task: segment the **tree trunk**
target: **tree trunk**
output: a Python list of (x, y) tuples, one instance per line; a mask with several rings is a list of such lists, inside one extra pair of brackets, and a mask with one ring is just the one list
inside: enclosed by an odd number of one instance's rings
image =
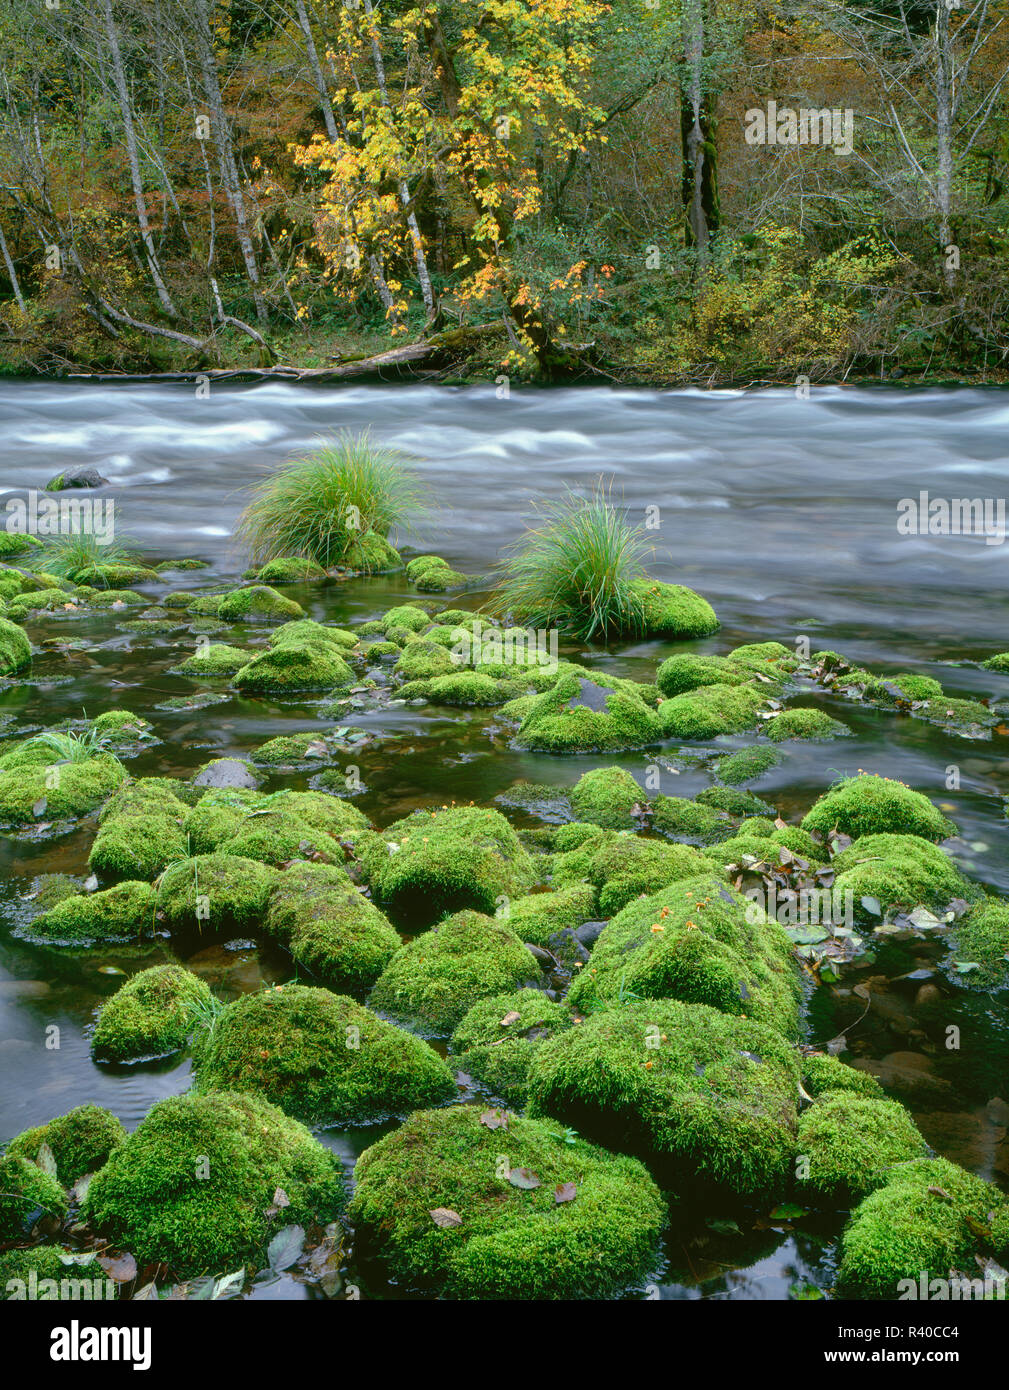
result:
[(112, 8), (111, 0), (104, 0), (104, 12), (105, 30), (112, 62), (112, 73), (121, 113), (139, 228), (144, 245), (151, 277), (163, 309), (169, 317), (175, 319), (178, 315), (163, 277), (154, 244), (144, 193), (131, 106)]
[(952, 113), (953, 101), (952, 78), (953, 59), (949, 26), (949, 10), (941, 0), (937, 8), (935, 36), (936, 53), (935, 76), (937, 138), (937, 161), (936, 194), (939, 217), (939, 236), (944, 278), (948, 287), (953, 287), (956, 271), (949, 265), (946, 248), (951, 245), (951, 199), (953, 160), (952, 141)]
[(206, 98), (210, 108), (222, 179), (227, 197), (234, 213), (239, 243), (252, 291), (258, 320), (262, 326), (267, 322), (266, 306), (262, 294), (259, 270), (251, 235), (229, 127), (224, 109), (207, 9), (207, 0), (195, 0), (194, 7)]
[(697, 247), (700, 267), (707, 263), (710, 240), (718, 225), (718, 210), (715, 149), (710, 128), (711, 123), (708, 102), (703, 89), (702, 67), (705, 42), (705, 0), (684, 0), (683, 21), (683, 52), (684, 74), (681, 86), (682, 197), (685, 218), (686, 245)]
[(12, 287), (14, 297), (22, 314), (27, 312), (26, 305), (20, 287), (13, 260), (10, 254), (3, 227), (0, 221), (0, 250)]

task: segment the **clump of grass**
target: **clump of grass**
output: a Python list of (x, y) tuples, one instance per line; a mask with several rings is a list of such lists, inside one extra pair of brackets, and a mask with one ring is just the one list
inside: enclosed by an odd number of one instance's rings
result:
[(138, 565), (136, 551), (116, 541), (101, 545), (93, 534), (54, 536), (45, 542), (41, 551), (32, 557), (32, 568), (72, 582), (79, 582), (78, 576), (85, 575), (97, 567), (112, 564)]
[(569, 488), (563, 498), (540, 505), (538, 521), (513, 547), (500, 566), (501, 581), (492, 608), (539, 629), (559, 628), (584, 641), (643, 631), (644, 623), (643, 604), (633, 585), (645, 575), (643, 560), (650, 550), (643, 527), (633, 525), (611, 504), (608, 490), (600, 480), (589, 500), (580, 497)]
[(240, 517), (236, 532), (248, 547), (253, 562), (260, 564), (276, 558), (297, 556), (312, 559), (326, 569), (339, 564), (351, 544), (363, 532), (371, 531), (385, 539), (394, 526), (410, 530), (428, 505), (428, 490), (408, 458), (398, 450), (376, 443), (367, 431), (360, 434), (343, 433), (310, 454), (293, 457), (253, 489), (252, 499)]
[(34, 736), (28, 744), (44, 746), (57, 755), (61, 762), (77, 764), (85, 762), (109, 750), (109, 739), (94, 728), (81, 733), (71, 732), (64, 733), (48, 732)]

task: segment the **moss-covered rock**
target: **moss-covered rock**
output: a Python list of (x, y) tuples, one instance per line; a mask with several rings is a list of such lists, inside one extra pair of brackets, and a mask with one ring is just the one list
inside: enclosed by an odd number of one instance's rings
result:
[(454, 569), (440, 556), (429, 555), (415, 558), (406, 565), (406, 578), (422, 592), (443, 592), (463, 586), (467, 583), (467, 577)]
[(355, 682), (353, 672), (343, 659), (336, 644), (324, 643), (314, 639), (300, 640), (290, 639), (257, 654), (236, 673), (233, 684), (241, 693), (284, 693), (290, 691), (329, 691), (347, 688)]
[(403, 604), (390, 609), (377, 620), (381, 631), (390, 637), (397, 632), (421, 632), (430, 625), (431, 619), (427, 612), (413, 604)]
[(266, 931), (289, 950), (296, 964), (308, 971), (312, 979), (339, 991), (362, 992), (370, 988), (399, 949), (401, 941), (388, 919), (357, 889), (343, 868), (307, 862), (291, 864), (276, 880), (270, 895), (264, 923)]
[(842, 1292), (856, 1297), (893, 1300), (901, 1295), (900, 1282), (909, 1279), (918, 1290), (920, 1277), (948, 1279), (951, 1270), (964, 1269), (976, 1276), (974, 1256), (979, 1247), (979, 1231), (989, 1228), (991, 1213), (1004, 1205), (997, 1190), (945, 1159), (916, 1159), (894, 1168), (885, 1183), (861, 1202), (843, 1233), (838, 1283)]
[(986, 660), (982, 664), (985, 669), (993, 670), (1003, 672), (1009, 672), (1009, 652), (997, 653)]
[(192, 676), (223, 677), (233, 675), (247, 665), (252, 654), (246, 650), (222, 643), (213, 643), (200, 650), (182, 662), (178, 668), (181, 673)]
[[(184, 1095), (159, 1102), (92, 1181), (85, 1200), (84, 1216), (114, 1244), (130, 1249), (140, 1264), (164, 1262), (180, 1277), (234, 1269), (247, 1262), (262, 1261), (268, 1240), (280, 1225), (327, 1223), (339, 1213), (345, 1197), (339, 1159), (316, 1141), (302, 1125), (257, 1096), (215, 1092), (205, 1096)], [(274, 1196), (279, 1187), (289, 1202), (278, 1214)]]
[(84, 1104), (44, 1124), (22, 1132), (12, 1140), (7, 1149), (8, 1155), (18, 1155), (32, 1162), (38, 1162), (43, 1145), (47, 1145), (55, 1160), (58, 1180), (66, 1189), (74, 1185), (81, 1176), (95, 1172), (105, 1164), (113, 1150), (125, 1140), (126, 1132), (119, 1120), (109, 1111), (94, 1104)]
[(663, 701), (658, 710), (658, 719), (662, 737), (705, 741), (723, 734), (739, 733), (754, 728), (763, 700), (758, 691), (748, 685), (722, 685), (705, 686)]
[(27, 666), (31, 660), (31, 645), (23, 629), (15, 623), (5, 618), (0, 618), (0, 675), (10, 674)]
[(516, 739), (518, 746), (536, 751), (567, 752), (615, 751), (642, 748), (659, 741), (660, 731), (656, 714), (645, 702), (633, 682), (607, 677), (594, 672), (569, 670), (563, 671), (552, 687), (535, 698), (522, 721)]
[(187, 854), (183, 825), (188, 813), (188, 807), (165, 788), (159, 779), (145, 779), (126, 786), (106, 805), (100, 818), (99, 829), (89, 856), (90, 867), (96, 872), (112, 878), (153, 879), (167, 864)]
[(44, 821), (48, 823), (78, 819), (95, 811), (106, 802), (127, 779), (126, 770), (115, 756), (109, 753), (100, 753), (81, 762), (63, 762), (58, 752), (40, 747), (36, 757), (22, 760), (8, 771), (0, 772), (0, 823), (14, 827), (28, 826)]
[(269, 645), (272, 649), (290, 642), (297, 645), (308, 641), (330, 646), (345, 652), (358, 646), (358, 637), (348, 629), (332, 625), (320, 623), (307, 618), (284, 622), (269, 635)]
[(652, 804), (654, 829), (673, 838), (698, 844), (708, 844), (727, 837), (733, 832), (734, 824), (726, 812), (718, 808), (685, 798), (669, 796), (659, 793), (653, 799)]
[(932, 678), (910, 673), (900, 673), (893, 676), (870, 680), (865, 684), (864, 693), (866, 698), (887, 705), (897, 705), (903, 703), (941, 699), (943, 695), (941, 684)]
[(798, 669), (800, 662), (794, 651), (775, 641), (745, 644), (732, 649), (728, 655), (728, 659), (751, 670), (756, 674), (776, 684)]
[(927, 1145), (905, 1108), (896, 1101), (857, 1094), (849, 1089), (825, 1093), (800, 1116), (798, 1131), (799, 1175), (800, 1192), (808, 1185), (818, 1195), (835, 1200), (860, 1199), (885, 1181), (896, 1165), (927, 1156)]
[(783, 1186), (794, 1155), (799, 1072), (794, 1050), (774, 1029), (702, 1005), (650, 999), (594, 1013), (578, 1026), (545, 1041), (535, 1054), (529, 1072), (530, 1114), (550, 1114), (590, 1138), (606, 1133), (620, 1148), (646, 1157), (653, 1171), (684, 1189), (694, 1181), (746, 1197), (771, 1192)]
[(642, 802), (646, 799), (640, 786), (631, 774), (618, 766), (594, 769), (583, 775), (570, 791), (571, 806), (579, 820), (612, 829), (632, 829), (637, 825)]
[(847, 726), (832, 718), (821, 710), (810, 708), (795, 708), (784, 710), (766, 724), (765, 732), (774, 743), (797, 739), (810, 740), (824, 740), (851, 735)]
[(128, 941), (151, 935), (155, 925), (156, 893), (147, 882), (127, 880), (103, 891), (69, 896), (35, 918), (24, 933), (30, 939), (52, 945), (84, 945)]
[(408, 644), (403, 650), (393, 669), (394, 674), (406, 682), (420, 680), (429, 680), (439, 676), (454, 673), (458, 668), (449, 650), (443, 645), (422, 638)]
[(212, 1009), (212, 997), (206, 983), (178, 964), (164, 964), (141, 971), (125, 983), (101, 1008), (92, 1040), (92, 1053), (101, 1061), (125, 1062), (169, 1055), (185, 1046), (198, 1014)]
[(40, 1167), (19, 1154), (8, 1154), (0, 1158), (0, 1241), (19, 1239), (29, 1234), (37, 1222), (47, 1216), (54, 1216), (62, 1220), (67, 1211), (66, 1195), (58, 1182)]
[(253, 576), (260, 584), (271, 585), (282, 583), (302, 583), (322, 580), (328, 577), (325, 569), (314, 560), (306, 557), (279, 557), (265, 563)]
[(664, 583), (646, 578), (632, 582), (631, 588), (635, 599), (640, 603), (643, 633), (648, 637), (698, 638), (708, 636), (718, 630), (719, 622), (710, 604), (696, 592), (684, 586)]
[(577, 882), (550, 892), (537, 892), (508, 903), (502, 916), (504, 921), (522, 940), (544, 948), (548, 946), (551, 938), (561, 932), (573, 929), (591, 919), (596, 907), (596, 895), (593, 885), (587, 882)]
[(348, 544), (341, 557), (341, 565), (347, 569), (364, 574), (384, 573), (393, 571), (402, 567), (402, 557), (386, 538), (373, 531), (369, 530), (356, 533)]
[(885, 1098), (885, 1093), (876, 1078), (870, 1074), (846, 1064), (830, 1054), (822, 1053), (812, 1053), (802, 1058), (803, 1086), (808, 1094), (815, 1098), (827, 1092), (849, 1092), (862, 1096), (881, 1099)]
[(3, 560), (37, 551), (41, 548), (41, 542), (35, 537), (27, 533), (22, 533), (1, 529), (0, 534), (0, 556)]
[(564, 1005), (550, 1000), (543, 991), (529, 988), (481, 1000), (468, 1011), (453, 1034), (450, 1044), (457, 1066), (488, 1088), (493, 1095), (511, 1105), (522, 1107), (526, 1099), (528, 1070), (534, 1051), (547, 1038), (574, 1025), (574, 1016)]
[(948, 965), (958, 982), (967, 986), (993, 992), (1009, 986), (1009, 903), (986, 897), (974, 905), (957, 923), (949, 937), (952, 949)]
[(971, 894), (968, 883), (945, 853), (931, 842), (912, 835), (865, 835), (832, 860), (835, 873), (833, 893), (851, 896), (856, 921), (880, 922), (876, 906), (885, 914), (922, 905), (929, 907), (945, 907), (951, 899)]
[[(455, 707), (489, 707), (503, 704), (515, 696), (521, 687), (513, 681), (493, 678), (489, 675), (472, 671), (460, 671), (440, 676), (425, 682), (424, 697), (432, 703)], [(402, 697), (408, 698), (413, 685), (403, 687), (399, 693)]]
[(236, 622), (298, 618), (306, 616), (301, 605), (267, 585), (256, 584), (231, 591), (222, 596), (214, 614), (225, 621)]
[(703, 1004), (772, 1026), (785, 1037), (796, 1035), (800, 995), (799, 974), (792, 955), (792, 943), (782, 927), (742, 895), (710, 874), (674, 883), (645, 898), (632, 900), (604, 928), (593, 948), (590, 960), (568, 992), (571, 1002), (579, 1007), (631, 997), (667, 999)]
[(486, 996), (511, 991), (539, 977), (539, 965), (518, 937), (505, 923), (472, 911), (461, 911), (404, 945), (391, 959), (376, 984), (368, 1001), (371, 1007), (411, 1025), (419, 1031), (445, 1035), (452, 1031), (475, 1001)]
[(378, 1245), (398, 1279), (410, 1286), (434, 1288), (450, 1298), (541, 1299), (605, 1296), (642, 1277), (654, 1260), (666, 1212), (659, 1193), (645, 1169), (633, 1159), (618, 1157), (565, 1134), (555, 1123), (507, 1116), (504, 1129), (487, 1127), (477, 1106), (419, 1113), (362, 1154), (356, 1169), (358, 1184), (349, 1213), (357, 1228)]
[(257, 926), (265, 913), (268, 897), (276, 882), (276, 870), (256, 861), (230, 854), (214, 853), (187, 858), (170, 864), (157, 883), (159, 917), (172, 927), (205, 925), (211, 930), (221, 930), (227, 926), (250, 927)]
[(383, 830), (382, 840), (366, 857), (369, 880), (378, 901), (416, 920), (433, 921), (443, 914), (467, 907), (493, 913), (500, 897), (518, 897), (532, 885), (535, 875), (529, 856), (506, 819), (498, 811), (469, 807), (460, 807), (434, 811), (418, 811)]
[(349, 998), (323, 989), (290, 984), (238, 999), (223, 1011), (212, 1031), (197, 1038), (194, 1051), (197, 1086), (201, 1091), (226, 1090), (255, 1092), (296, 1118), (310, 1124), (367, 1123), (454, 1098), (457, 1090), (449, 1067), (427, 1043), (387, 1022)]
[(668, 698), (710, 685), (734, 685), (752, 682), (753, 671), (724, 657), (691, 653), (677, 653), (661, 663), (656, 674), (656, 685), (663, 696)]
[(592, 884), (597, 891), (598, 908), (602, 916), (612, 916), (637, 896), (653, 892), (670, 883), (705, 872), (709, 866), (707, 859), (692, 847), (643, 838), (623, 832), (601, 832), (597, 838), (587, 838), (578, 848), (564, 852), (560, 843), (554, 862), (553, 885), (557, 889), (584, 882)]
[(117, 1286), (111, 1279), (107, 1279), (94, 1253), (82, 1256), (80, 1251), (66, 1252), (60, 1247), (48, 1245), (35, 1245), (28, 1248), (12, 1249), (0, 1253), (0, 1301), (19, 1301), (36, 1298), (42, 1301), (93, 1301), (114, 1297)]
[(956, 827), (924, 795), (909, 788), (902, 782), (870, 774), (860, 774), (839, 780), (815, 803), (802, 822), (803, 829), (825, 835), (834, 828), (855, 838), (881, 833), (913, 835), (935, 843), (956, 834)]
[(742, 749), (719, 760), (717, 764), (717, 775), (723, 782), (734, 786), (756, 780), (782, 761), (782, 755), (776, 750), (762, 745)]

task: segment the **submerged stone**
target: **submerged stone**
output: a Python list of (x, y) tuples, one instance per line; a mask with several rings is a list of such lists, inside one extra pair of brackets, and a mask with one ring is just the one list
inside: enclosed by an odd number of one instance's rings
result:
[(537, 696), (530, 705), (517, 733), (516, 742), (521, 747), (539, 751), (564, 752), (617, 751), (643, 748), (660, 740), (659, 720), (632, 682), (603, 676), (592, 672), (568, 670), (559, 676), (552, 688)]
[(119, 1120), (110, 1111), (91, 1103), (77, 1107), (65, 1114), (19, 1134), (9, 1143), (7, 1155), (16, 1155), (37, 1163), (44, 1145), (48, 1147), (56, 1164), (57, 1180), (68, 1189), (83, 1175), (93, 1173), (103, 1166), (113, 1150), (125, 1140), (126, 1132)]
[[(226, 621), (245, 621), (259, 619), (283, 619), (304, 617), (304, 611), (300, 604), (286, 597), (267, 585), (258, 584), (234, 590), (222, 596), (212, 613)], [(189, 611), (197, 611), (195, 604)]]
[(98, 942), (120, 942), (152, 935), (155, 926), (156, 892), (147, 882), (126, 880), (106, 890), (91, 893), (69, 896), (35, 918), (24, 933), (30, 939), (52, 945), (88, 945)]

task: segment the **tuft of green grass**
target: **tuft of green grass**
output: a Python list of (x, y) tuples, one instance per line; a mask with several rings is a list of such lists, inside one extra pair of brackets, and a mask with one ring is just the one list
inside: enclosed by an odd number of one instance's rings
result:
[(80, 733), (72, 732), (63, 733), (47, 732), (35, 736), (29, 741), (29, 745), (41, 745), (56, 753), (61, 762), (74, 763), (83, 763), (108, 750), (110, 741), (107, 736), (93, 728)]
[(239, 518), (236, 534), (247, 546), (254, 564), (282, 557), (303, 557), (329, 568), (339, 564), (356, 539), (369, 530), (386, 539), (393, 526), (410, 530), (429, 504), (429, 490), (406, 455), (393, 448), (376, 443), (368, 431), (355, 435), (345, 431), (312, 453), (291, 458), (252, 490), (252, 499)]
[[(93, 534), (83, 534), (55, 536), (47, 539), (40, 551), (32, 557), (33, 567), (51, 575), (77, 583), (79, 575), (89, 576), (96, 567), (111, 565), (139, 565), (135, 550), (118, 542), (101, 544)], [(95, 587), (111, 587), (100, 583), (95, 583)]]
[(617, 635), (631, 635), (644, 630), (643, 603), (632, 585), (645, 575), (644, 558), (651, 550), (643, 527), (631, 525), (611, 503), (608, 490), (601, 480), (588, 500), (568, 489), (563, 497), (540, 505), (538, 521), (513, 546), (499, 568), (501, 580), (491, 607), (500, 615), (508, 614), (536, 629), (560, 629), (583, 641)]

